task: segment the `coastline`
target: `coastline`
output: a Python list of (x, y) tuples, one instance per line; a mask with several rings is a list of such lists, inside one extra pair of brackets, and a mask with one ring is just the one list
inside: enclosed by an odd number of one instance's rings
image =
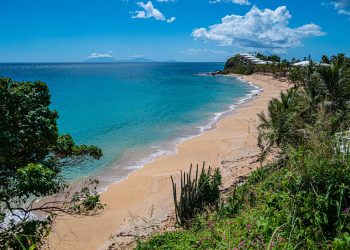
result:
[[(146, 165), (151, 163), (159, 158), (176, 155), (178, 152), (177, 148), (181, 144), (202, 135), (202, 134), (215, 128), (218, 122), (234, 112), (242, 106), (243, 106), (256, 96), (263, 89), (249, 81), (245, 81), (241, 76), (232, 74), (230, 75), (220, 75), (226, 77), (235, 77), (244, 84), (248, 85), (252, 88), (249, 93), (235, 100), (235, 102), (227, 107), (224, 111), (215, 113), (213, 113), (213, 117), (210, 119), (203, 125), (194, 128), (198, 130), (189, 135), (177, 137), (177, 138), (167, 142), (160, 147), (156, 147), (157, 149), (153, 152), (151, 152), (147, 155), (139, 159), (133, 164), (129, 164), (129, 166), (123, 167), (123, 170), (117, 169), (117, 170), (113, 168), (114, 164), (112, 163), (109, 168), (102, 170), (95, 175), (94, 178), (98, 179), (100, 183), (100, 187), (98, 189), (99, 193), (105, 192), (111, 186), (122, 182), (128, 178), (132, 174), (136, 171), (140, 170)], [(89, 177), (83, 177), (72, 184), (78, 186), (86, 181)], [(124, 172), (124, 175), (120, 176), (114, 176), (116, 171), (119, 172)]]
[(288, 84), (273, 80), (268, 76), (252, 75), (242, 77), (244, 81), (253, 83), (263, 89), (259, 93), (222, 118), (210, 129), (194, 137), (179, 144), (176, 153), (158, 158), (147, 164), (142, 168), (131, 173), (126, 180), (110, 185), (105, 192), (101, 194), (102, 202), (107, 204), (106, 210), (97, 217), (74, 218), (67, 216), (60, 217), (56, 222), (50, 235), (47, 244), (49, 249), (92, 249), (107, 248), (111, 243), (119, 241), (121, 237), (112, 239), (116, 234), (125, 231), (130, 233), (119, 234), (131, 237), (141, 232), (130, 232), (136, 225), (139, 229), (144, 226), (138, 218), (148, 218), (143, 220), (156, 225), (161, 225), (170, 220), (173, 209), (170, 176), (178, 177), (181, 170), (188, 170), (191, 163), (200, 165), (204, 161), (209, 165), (220, 168), (223, 176), (224, 188), (228, 188), (255, 169), (260, 165), (253, 162), (259, 151), (256, 145), (256, 136), (254, 132), (254, 122), (257, 118), (256, 113), (266, 110), (268, 101), (273, 97), (278, 97), (280, 91), (288, 88)]

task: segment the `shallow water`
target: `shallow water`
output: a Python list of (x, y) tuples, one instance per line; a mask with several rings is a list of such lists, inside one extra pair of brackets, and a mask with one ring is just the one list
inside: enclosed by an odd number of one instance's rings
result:
[(0, 75), (13, 78), (17, 80), (40, 80), (48, 83), (52, 96), (52, 107), (58, 111), (60, 116), (58, 121), (60, 133), (70, 133), (78, 143), (93, 144), (102, 148), (104, 155), (100, 161), (87, 162), (77, 167), (65, 169), (63, 173), (68, 180), (77, 180), (83, 177), (94, 175), (98, 175), (103, 178), (106, 184), (120, 180), (133, 170), (159, 156), (169, 154), (175, 150), (176, 145), (187, 138), (197, 135), (210, 127), (219, 117), (221, 113), (230, 109), (253, 91), (254, 87), (244, 83), (234, 78), (219, 76), (207, 76), (201, 73), (213, 71), (223, 68), (223, 63), (123, 63), (101, 64), (0, 64)]

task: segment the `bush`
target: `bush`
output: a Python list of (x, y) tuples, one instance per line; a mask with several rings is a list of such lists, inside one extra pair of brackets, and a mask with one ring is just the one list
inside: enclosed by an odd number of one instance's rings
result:
[[(350, 155), (347, 147), (350, 124), (350, 72), (344, 61), (349, 60), (342, 55), (332, 58), (334, 66), (324, 68), (316, 68), (313, 64), (295, 78), (296, 83), (293, 89), (281, 94), (280, 98), (271, 100), (266, 114), (260, 114), (259, 135), (258, 139), (262, 152), (262, 160), (272, 149), (279, 154), (275, 163), (261, 168), (251, 174), (245, 183), (234, 188), (227, 201), (213, 212), (197, 214), (193, 220), (191, 228), (153, 237), (150, 241), (139, 244), (140, 249), (350, 249)], [(227, 64), (228, 68), (235, 60), (230, 60)]]

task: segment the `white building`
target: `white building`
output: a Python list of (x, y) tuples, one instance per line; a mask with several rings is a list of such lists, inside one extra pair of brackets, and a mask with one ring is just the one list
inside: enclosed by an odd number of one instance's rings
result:
[(239, 54), (239, 55), (243, 61), (250, 62), (256, 65), (264, 65), (268, 64), (268, 62), (260, 59), (256, 57), (249, 54), (241, 53), (243, 54)]
[[(302, 61), (300, 62), (299, 62), (292, 64), (292, 66), (299, 67), (306, 67), (310, 65), (312, 63), (309, 61)], [(331, 66), (330, 64), (324, 63), (315, 63), (315, 65), (317, 65), (327, 67)]]

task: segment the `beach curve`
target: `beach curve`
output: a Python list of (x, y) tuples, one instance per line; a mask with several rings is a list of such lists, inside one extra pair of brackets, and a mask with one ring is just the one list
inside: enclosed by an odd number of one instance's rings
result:
[(97, 216), (80, 218), (65, 216), (59, 218), (54, 225), (51, 233), (46, 244), (47, 248), (52, 249), (104, 249), (111, 243), (114, 235), (128, 227), (132, 216), (146, 217), (151, 209), (157, 223), (162, 223), (173, 212), (172, 195), (170, 176), (178, 176), (181, 170), (188, 170), (191, 163), (200, 164), (204, 161), (209, 165), (222, 168), (224, 186), (230, 186), (237, 178), (248, 174), (258, 166), (245, 161), (259, 152), (256, 143), (256, 136), (254, 132), (254, 122), (257, 118), (256, 114), (266, 110), (268, 101), (274, 97), (278, 97), (280, 91), (287, 89), (289, 84), (273, 80), (270, 76), (256, 75), (242, 76), (244, 81), (253, 83), (263, 89), (255, 97), (219, 121), (214, 128), (178, 145), (176, 154), (159, 158), (155, 160), (129, 175), (127, 179), (122, 182), (111, 185), (101, 196), (102, 202), (108, 205), (105, 212)]

